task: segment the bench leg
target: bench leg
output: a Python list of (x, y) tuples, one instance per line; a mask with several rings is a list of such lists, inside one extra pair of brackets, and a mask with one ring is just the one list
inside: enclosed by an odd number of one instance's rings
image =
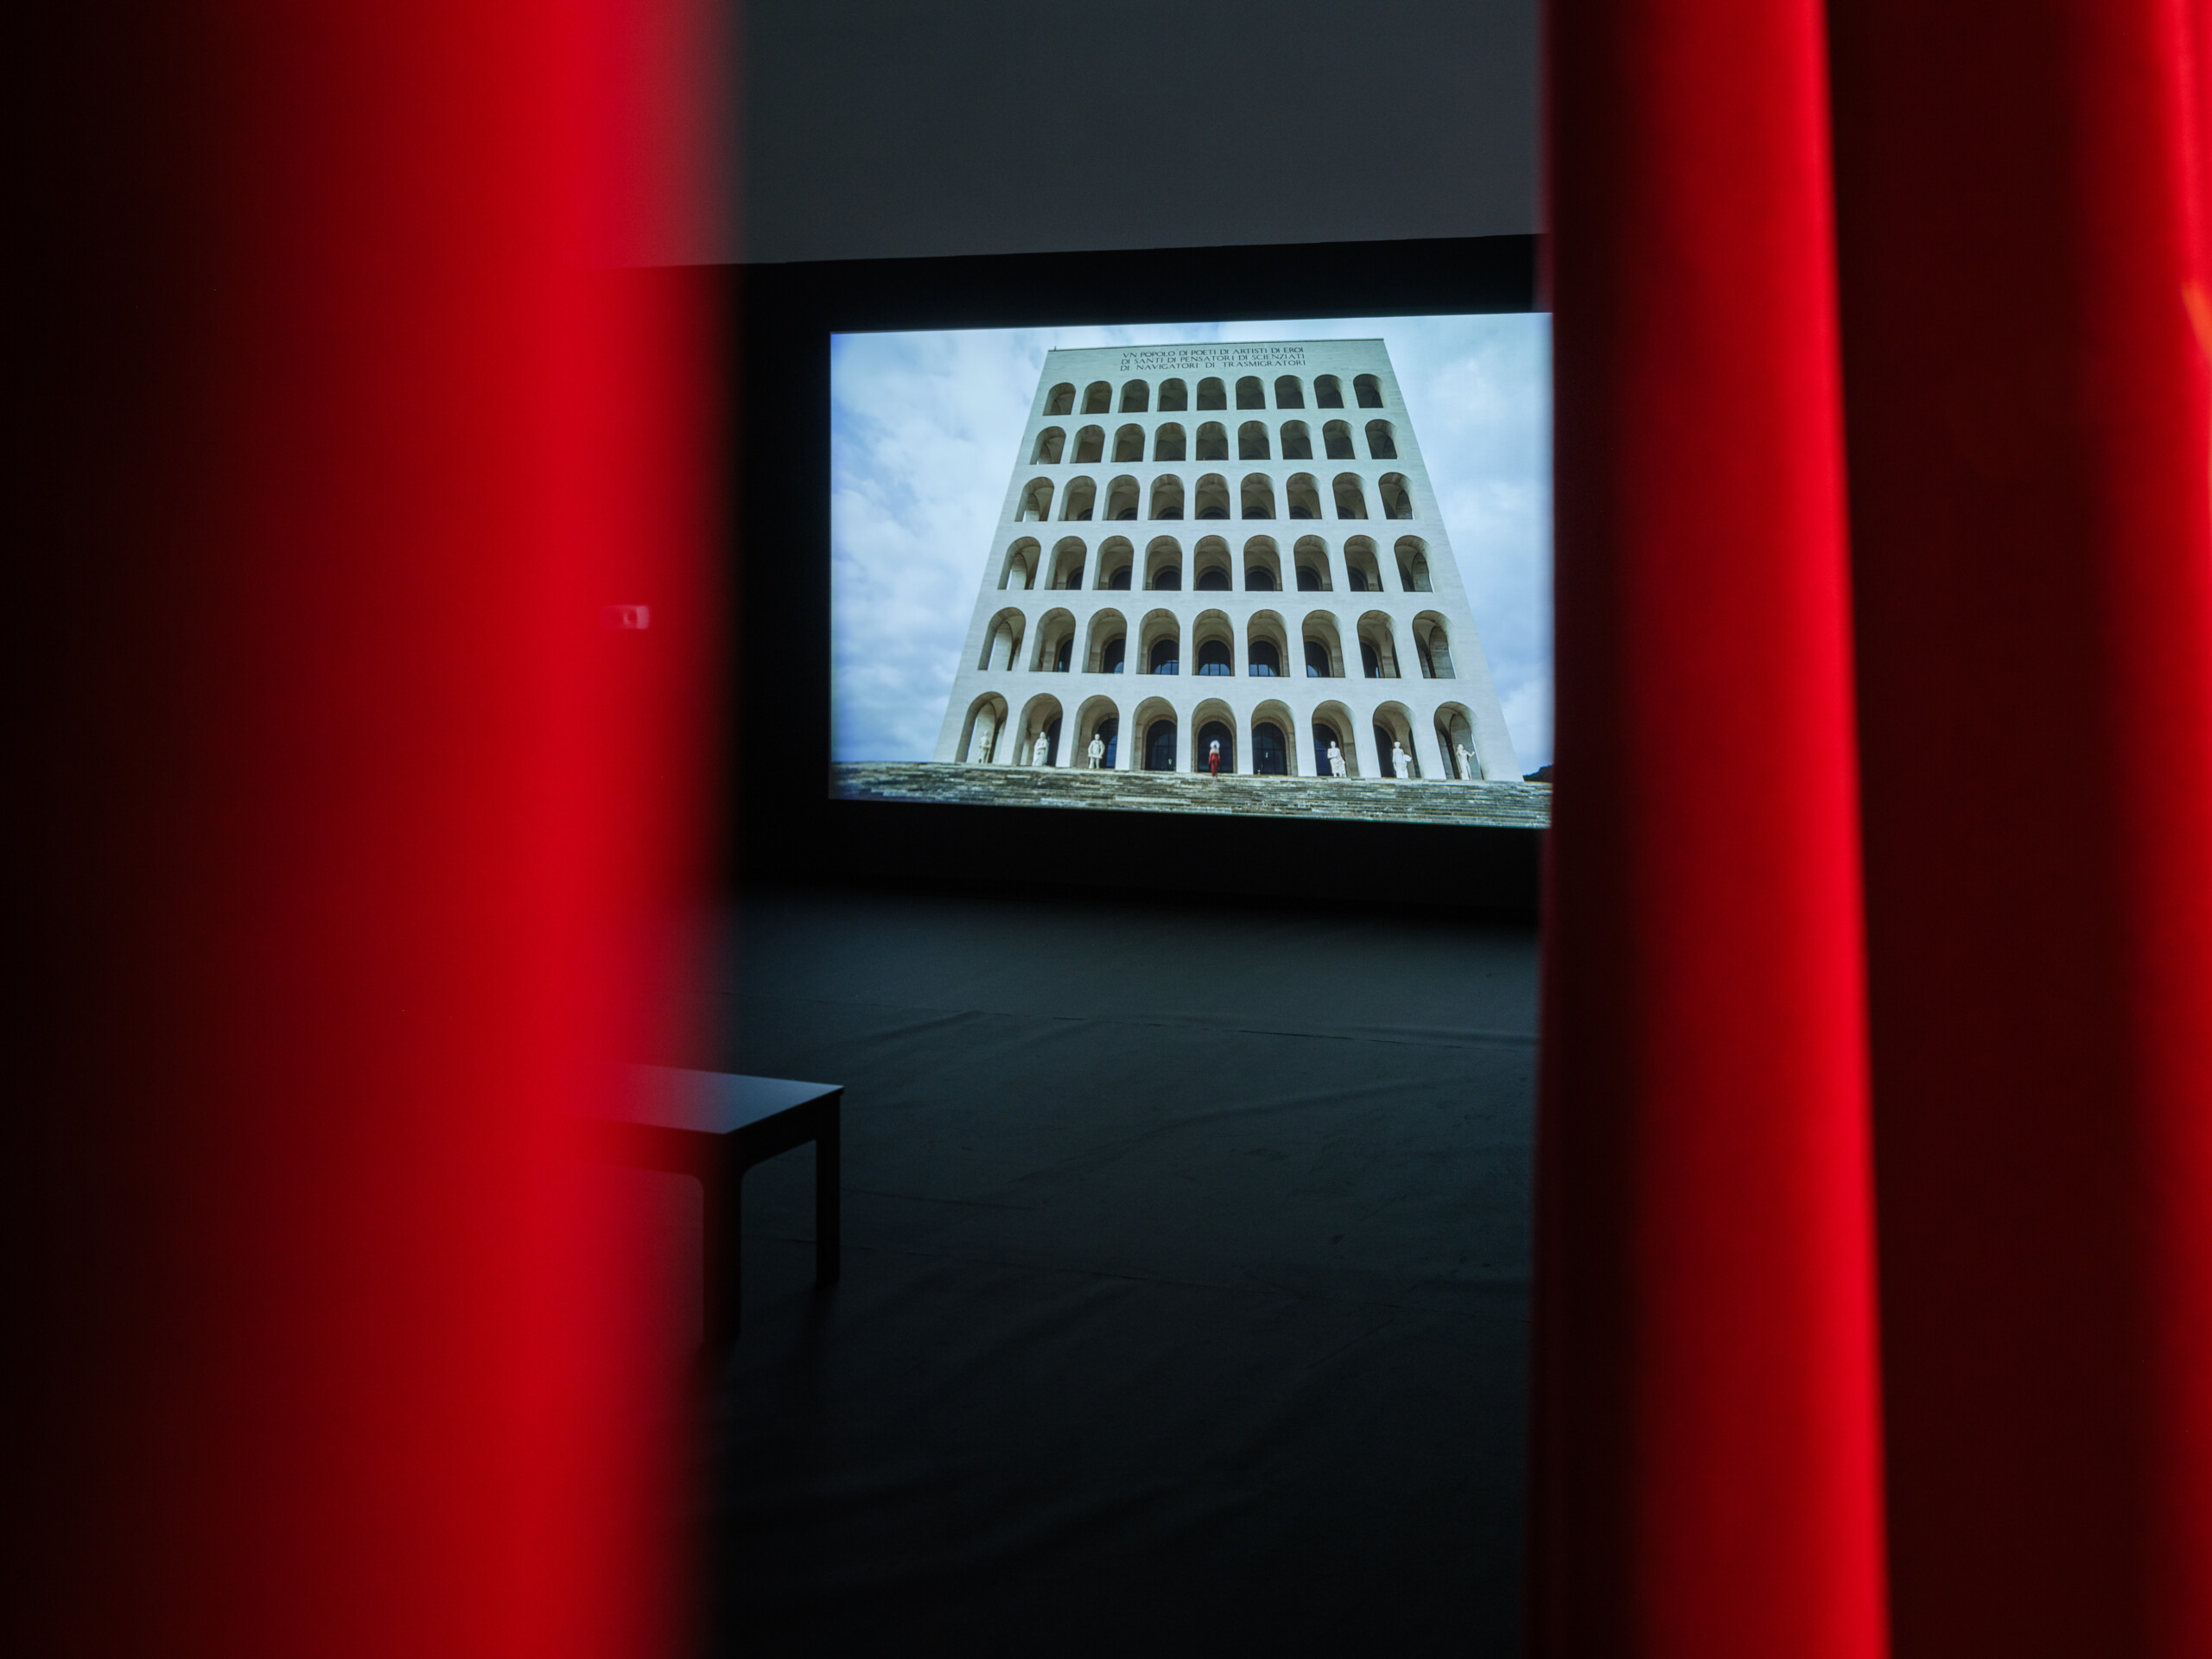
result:
[(840, 1277), (841, 1267), (840, 1212), (840, 1127), (838, 1109), (834, 1101), (822, 1119), (816, 1139), (817, 1277), (819, 1283), (833, 1282)]
[(719, 1353), (739, 1336), (741, 1321), (742, 1273), (741, 1172), (717, 1173), (703, 1176), (703, 1346), (709, 1353)]

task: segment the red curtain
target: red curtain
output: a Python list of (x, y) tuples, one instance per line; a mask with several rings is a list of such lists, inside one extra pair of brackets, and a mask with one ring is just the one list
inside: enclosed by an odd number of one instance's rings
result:
[(2193, 0), (1559, 0), (1550, 22), (1549, 144), (1556, 354), (1559, 739), (1541, 1139), (1534, 1577), (1538, 1652), (2192, 1655), (2212, 1651), (2212, 543), (2202, 233), (2204, 15)]
[[(683, 1607), (666, 1381), (630, 1360), (635, 1288), (563, 1137), (641, 1032), (639, 944), (696, 874), (702, 847), (708, 387), (714, 358), (692, 296), (599, 273), (632, 226), (626, 124), (676, 89), (617, 73), (637, 8), (418, 0), (88, 0), (20, 10), (9, 30), (16, 204), (10, 513), (10, 796), (7, 1177), (10, 1590), (0, 1599), (0, 1649), (23, 1655), (607, 1659), (673, 1650)], [(601, 606), (650, 604), (649, 632), (607, 632)]]

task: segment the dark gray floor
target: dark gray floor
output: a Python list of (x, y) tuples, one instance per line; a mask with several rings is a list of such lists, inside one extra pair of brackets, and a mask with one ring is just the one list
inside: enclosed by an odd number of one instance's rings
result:
[(1528, 1326), (1535, 948), (1529, 930), (1350, 915), (851, 894), (766, 898), (738, 918), (720, 1007), (718, 1065), (844, 1084), (844, 1281), (826, 1297), (811, 1293), (811, 1153), (792, 1154), (747, 1178), (747, 1326), (721, 1387), (711, 1538), (719, 1650), (733, 1654), (1512, 1653), (1517, 1649)]

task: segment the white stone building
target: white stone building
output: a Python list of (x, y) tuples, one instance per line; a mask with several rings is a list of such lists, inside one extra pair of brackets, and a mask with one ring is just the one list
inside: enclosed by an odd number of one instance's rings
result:
[(1095, 734), (1113, 768), (1205, 772), (1211, 744), (1221, 743), (1224, 772), (1326, 776), (1332, 739), (1354, 778), (1394, 777), (1393, 747), (1412, 758), (1405, 774), (1428, 780), (1519, 779), (1519, 771), (1449, 542), (1383, 341), (1347, 340), (1052, 351), (1047, 356), (990, 548), (934, 760), (1020, 766), (1042, 764), (1085, 767)]

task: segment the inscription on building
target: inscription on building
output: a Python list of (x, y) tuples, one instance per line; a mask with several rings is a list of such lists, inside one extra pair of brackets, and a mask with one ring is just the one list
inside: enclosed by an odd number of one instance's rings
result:
[(1173, 372), (1178, 371), (1224, 370), (1303, 367), (1306, 360), (1304, 346), (1258, 344), (1233, 344), (1130, 349), (1121, 353), (1119, 372), (1128, 373)]

